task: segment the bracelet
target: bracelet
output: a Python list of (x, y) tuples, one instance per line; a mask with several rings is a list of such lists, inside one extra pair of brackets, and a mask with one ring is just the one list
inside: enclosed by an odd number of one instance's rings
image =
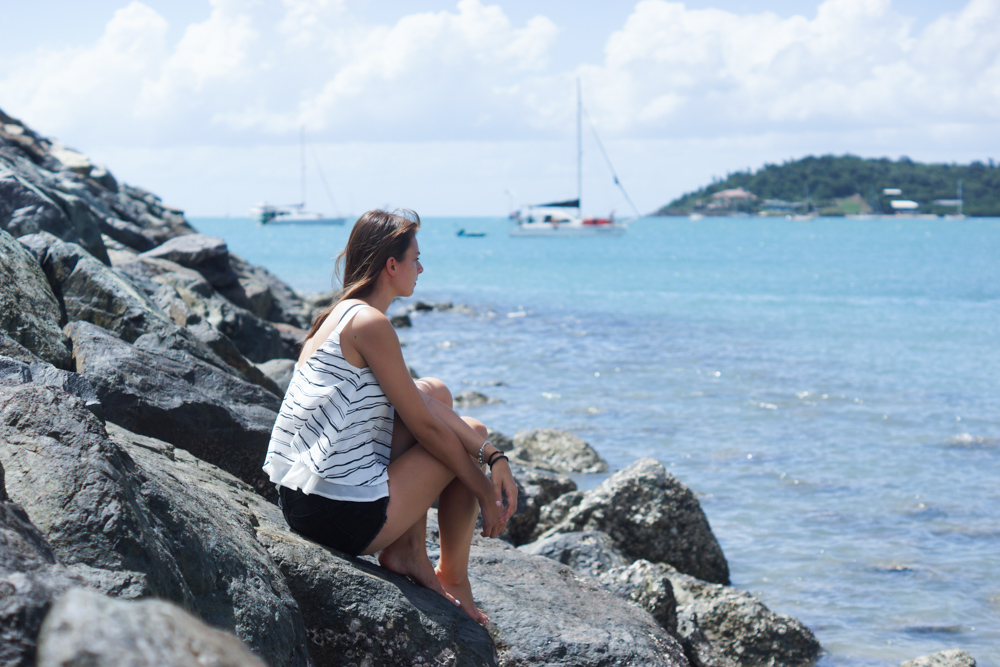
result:
[(487, 461), (487, 465), (488, 465), (492, 468), (493, 463), (494, 463), (496, 458), (503, 455), (502, 451), (498, 449), (492, 454), (490, 456)]
[(485, 465), (483, 457), (486, 446), (493, 444), (489, 440), (485, 440), (478, 453), (478, 458), (480, 469)]
[(501, 453), (500, 457), (491, 457), (491, 460), (488, 465), (491, 471), (494, 464), (502, 460), (508, 460), (509, 464), (509, 458), (505, 454)]

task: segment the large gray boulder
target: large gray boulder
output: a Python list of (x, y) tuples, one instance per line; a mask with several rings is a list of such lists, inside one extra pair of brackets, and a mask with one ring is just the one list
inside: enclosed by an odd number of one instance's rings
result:
[[(197, 488), (208, 513), (215, 518), (209, 523), (198, 512), (186, 519), (194, 532), (205, 533), (217, 521), (235, 534), (226, 534), (224, 539), (240, 545), (252, 538), (282, 572), (283, 579), (301, 611), (306, 635), (277, 627), (273, 630), (297, 638), (299, 651), (309, 651), (312, 664), (318, 667), (338, 665), (367, 659), (370, 666), (444, 662), (458, 666), (495, 665), (494, 648), (487, 632), (437, 594), (373, 564), (370, 560), (351, 558), (298, 536), (288, 528), (279, 509), (225, 472), (200, 461), (167, 443), (129, 433), (113, 425), (107, 426), (112, 440), (124, 448), (140, 467), (155, 477), (177, 480), (176, 493), (181, 496), (186, 489)], [(226, 579), (209, 566), (206, 576)], [(246, 637), (238, 631), (237, 635), (248, 643)]]
[(966, 651), (959, 649), (951, 649), (912, 659), (901, 663), (898, 667), (976, 667), (976, 661), (974, 657)]
[(671, 580), (660, 570), (660, 566), (641, 559), (626, 566), (613, 567), (599, 573), (597, 578), (607, 589), (619, 597), (630, 601), (649, 611), (659, 624), (673, 636), (678, 637), (678, 610)]
[[(241, 375), (239, 370), (227, 363), (193, 333), (173, 323), (165, 312), (144, 293), (130, 277), (95, 260), (86, 250), (75, 244), (65, 243), (47, 233), (24, 236), (20, 240), (38, 259), (65, 313), (65, 320), (90, 322), (105, 329), (127, 342), (133, 342), (149, 348), (184, 351), (223, 370), (252, 381), (263, 382), (263, 376), (244, 359), (243, 364), (246, 375)], [(137, 341), (144, 337), (143, 344)]]
[(274, 393), (229, 374), (182, 351), (150, 351), (118, 339), (99, 327), (86, 322), (72, 322), (65, 330), (72, 341), (74, 358), (78, 372), (90, 381), (100, 398), (106, 419), (134, 432), (164, 440), (189, 451), (200, 459), (215, 464), (257, 488), (259, 492), (273, 496), (274, 490), (261, 469), (280, 402)]
[(21, 507), (7, 498), (4, 482), (4, 470), (0, 464), (0, 638), (0, 664), (10, 667), (30, 667), (35, 665), (37, 637), (43, 621), (56, 599), (69, 588), (82, 585), (82, 580), (59, 563), (49, 545)]
[(259, 363), (272, 359), (294, 355), (275, 325), (262, 319), (250, 311), (233, 304), (219, 293), (200, 273), (169, 260), (146, 256), (138, 256), (133, 261), (120, 264), (115, 268), (131, 277), (145, 292), (177, 325), (191, 327), (201, 324), (212, 327), (231, 342), (231, 347), (247, 358), (241, 361), (229, 361), (232, 355), (218, 350), (216, 345), (210, 344), (228, 362), (243, 369), (248, 360)]
[(351, 664), (378, 666), (442, 664), (468, 667), (498, 664), (493, 643), (486, 631), (438, 593), (417, 585), (364, 559), (353, 559), (291, 533), (276, 510), (267, 520), (259, 520), (258, 537), (282, 571), (302, 610), (307, 629), (310, 655), (317, 666)]
[(522, 553), (505, 542), (476, 537), (470, 560), (470, 581), (479, 606), (491, 619), (501, 666), (628, 665), (687, 667), (688, 662), (679, 643), (644, 610), (613, 595), (593, 580), (576, 576), (569, 568), (549, 559)]
[(595, 473), (608, 472), (607, 464), (585, 440), (571, 433), (554, 429), (536, 429), (529, 431), (518, 431), (514, 437), (514, 449), (506, 453), (510, 458), (529, 466), (551, 470), (557, 472)]
[(167, 259), (181, 265), (195, 270), (202, 274), (208, 282), (217, 288), (227, 287), (238, 282), (238, 277), (230, 264), (228, 249), (225, 241), (221, 238), (196, 233), (175, 237), (157, 247), (142, 253), (142, 257), (151, 257)]
[(300, 611), (275, 564), (256, 540), (253, 514), (235, 498), (234, 487), (245, 489), (244, 496), (253, 496), (249, 489), (227, 475), (226, 484), (214, 484), (201, 470), (208, 466), (185, 452), (109, 425), (114, 439), (77, 398), (55, 388), (34, 384), (0, 386), (0, 457), (6, 470), (6, 489), (12, 500), (23, 506), (60, 561), (92, 587), (114, 597), (131, 598), (154, 596), (175, 601), (211, 625), (234, 632), (270, 665), (305, 666), (304, 631)]
[(564, 564), (580, 574), (595, 577), (614, 568), (625, 568), (628, 564), (624, 557), (615, 549), (610, 537), (605, 533), (595, 530), (556, 534), (518, 547), (521, 552), (546, 557)]
[(567, 532), (594, 529), (608, 533), (619, 551), (630, 560), (642, 559), (671, 565), (680, 571), (706, 581), (725, 584), (729, 583), (728, 565), (699, 504), (691, 490), (667, 472), (660, 463), (647, 457), (612, 476), (595, 489), (584, 493), (579, 503), (572, 507), (561, 521), (543, 533), (541, 537)]
[(23, 361), (0, 355), (0, 384), (14, 385), (29, 384), (36, 384), (60, 388), (82, 400), (86, 408), (103, 422), (103, 409), (96, 391), (86, 378), (76, 373), (60, 369), (39, 360)]
[(103, 244), (97, 219), (86, 206), (76, 198), (50, 191), (50, 196), (15, 172), (7, 170), (0, 163), (0, 228), (16, 237), (39, 232), (48, 232), (63, 240), (83, 246), (94, 256), (107, 263), (108, 256)]
[(65, 594), (54, 607), (44, 623), (39, 640), (37, 667), (65, 667), (71, 665), (86, 665), (90, 667), (187, 667), (191, 665), (210, 665), (214, 667), (265, 667), (264, 663), (252, 653), (233, 635), (211, 628), (175, 604), (160, 600), (133, 602), (113, 599), (85, 589), (74, 589)]
[(510, 519), (500, 537), (512, 543), (516, 546), (529, 542), (538, 524), (542, 508), (564, 494), (576, 490), (576, 484), (569, 476), (511, 463), (511, 468), (518, 486), (518, 500), (517, 511)]
[(239, 256), (230, 254), (230, 264), (238, 277), (238, 284), (220, 290), (233, 303), (248, 309), (257, 316), (267, 321), (291, 325), (297, 328), (308, 328), (311, 322), (309, 308), (293, 289), (265, 268), (251, 264)]
[(64, 321), (60, 306), (38, 261), (27, 249), (6, 231), (0, 230), (0, 328), (15, 342), (39, 357), (60, 368), (70, 368), (71, 358), (68, 342), (62, 331)]
[(9, 358), (27, 363), (41, 362), (40, 358), (8, 335), (6, 331), (0, 329), (0, 356), (4, 356)]
[(648, 564), (636, 578), (637, 583), (642, 581), (642, 575), (655, 580), (665, 577), (670, 581), (676, 601), (678, 618), (693, 621), (718, 651), (739, 667), (803, 667), (813, 664), (819, 656), (820, 645), (811, 631), (795, 618), (773, 612), (747, 592), (726, 586), (706, 582), (681, 573), (671, 567), (659, 564)]

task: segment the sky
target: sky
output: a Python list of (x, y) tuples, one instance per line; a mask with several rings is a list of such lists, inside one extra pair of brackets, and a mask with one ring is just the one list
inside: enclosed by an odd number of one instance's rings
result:
[(583, 99), (583, 195), (585, 214), (631, 213), (600, 147), (639, 211), (645, 213), (727, 174), (812, 155), (828, 154), (959, 163), (1000, 158), (1000, 0), (632, 0), (440, 0), (34, 0), (0, 0), (0, 108), (41, 133), (87, 155), (123, 181), (152, 191), (190, 216), (245, 216), (256, 202), (295, 203), (303, 198), (301, 155), (305, 152), (305, 199), (309, 209), (352, 216), (374, 207), (408, 207), (425, 216), (504, 215), (515, 206), (577, 196), (577, 80)]

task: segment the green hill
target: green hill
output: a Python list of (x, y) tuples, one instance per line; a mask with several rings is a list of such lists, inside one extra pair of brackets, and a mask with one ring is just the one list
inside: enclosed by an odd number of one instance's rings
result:
[[(687, 215), (693, 213), (724, 215), (739, 212), (780, 215), (813, 212), (823, 215), (841, 215), (857, 213), (893, 213), (892, 200), (917, 201), (920, 213), (948, 214), (957, 212), (957, 206), (936, 202), (956, 199), (959, 182), (962, 188), (965, 214), (972, 216), (1000, 216), (1000, 167), (991, 160), (986, 164), (977, 161), (967, 165), (918, 163), (904, 157), (894, 161), (887, 158), (867, 159), (849, 155), (840, 157), (829, 156), (812, 156), (778, 165), (767, 165), (754, 172), (736, 172), (701, 189), (684, 195), (658, 210), (655, 215)], [(891, 194), (892, 189), (900, 190), (901, 194)]]

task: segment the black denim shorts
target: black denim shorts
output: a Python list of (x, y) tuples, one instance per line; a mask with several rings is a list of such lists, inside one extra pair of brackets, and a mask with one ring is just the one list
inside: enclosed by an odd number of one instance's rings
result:
[(298, 490), (279, 486), (279, 505), (289, 526), (296, 532), (314, 541), (353, 556), (363, 553), (381, 530), (387, 519), (388, 497), (372, 501), (347, 501), (330, 499), (319, 495), (307, 495)]

